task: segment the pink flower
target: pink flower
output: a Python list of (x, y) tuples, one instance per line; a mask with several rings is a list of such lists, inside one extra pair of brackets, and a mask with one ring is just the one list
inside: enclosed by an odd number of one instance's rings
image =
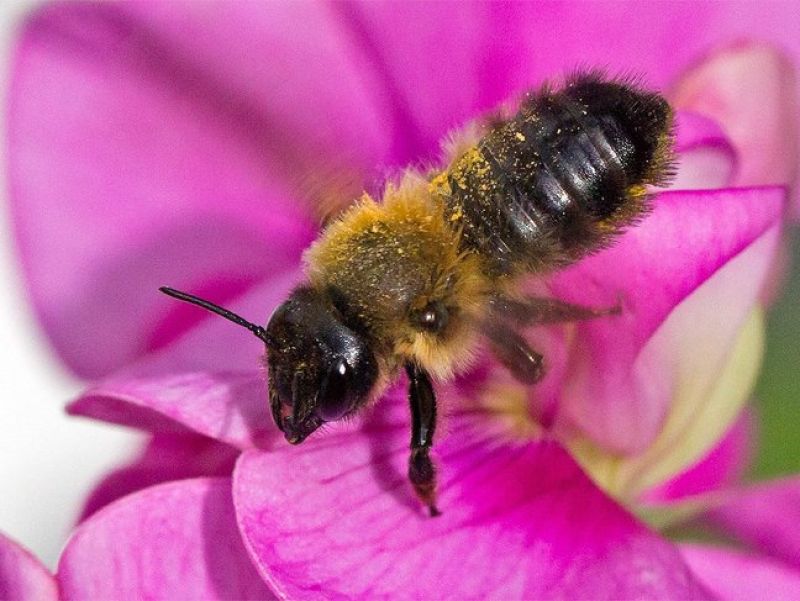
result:
[[(286, 448), (269, 423), (262, 375), (256, 369), (259, 348), (234, 328), (155, 295), (163, 282), (225, 302), (245, 316), (265, 317), (298, 279), (298, 256), (315, 234), (313, 210), (296, 199), (335, 192), (344, 198), (408, 163), (432, 160), (443, 133), (544, 78), (585, 61), (645, 73), (652, 84), (667, 86), (703, 52), (729, 39), (736, 28), (712, 5), (641, 10), (625, 4), (471, 5), (227, 5), (210, 16), (205, 7), (168, 4), (50, 5), (32, 16), (20, 40), (12, 85), (10, 177), (19, 248), (35, 305), (55, 346), (76, 373), (102, 379), (70, 406), (70, 412), (150, 430), (156, 437), (138, 462), (109, 478), (88, 503), (87, 516), (65, 547), (55, 578), (63, 597), (417, 597), (576, 598), (789, 596), (800, 590), (795, 526), (778, 521), (773, 503), (795, 509), (799, 489), (793, 479), (738, 494), (730, 492), (745, 459), (748, 433), (741, 417), (760, 359), (761, 311), (774, 272), (785, 208), (783, 187), (793, 178), (796, 111), (789, 63), (765, 46), (733, 45), (700, 63), (673, 88), (679, 115), (680, 175), (674, 189), (659, 196), (654, 213), (612, 247), (547, 281), (552, 294), (591, 306), (625, 305), (621, 317), (532, 333), (551, 361), (549, 377), (533, 390), (516, 386), (488, 362), (441, 392), (448, 402), (436, 452), (441, 471), (441, 518), (424, 518), (404, 479), (409, 424), (402, 389), (395, 389), (363, 420), (314, 436), (298, 448)], [(698, 512), (749, 546), (749, 553), (670, 542), (631, 513), (659, 524)], [(745, 3), (736, 6), (749, 34), (798, 47), (788, 4), (768, 12)], [(0, 582), (51, 588), (54, 579), (9, 540), (0, 540)], [(335, 187), (306, 186), (315, 176), (337, 176)]]
[(39, 599), (43, 600), (56, 599), (58, 595), (57, 585), (52, 577), (44, 567), (28, 552), (0, 533), (0, 598), (7, 599)]

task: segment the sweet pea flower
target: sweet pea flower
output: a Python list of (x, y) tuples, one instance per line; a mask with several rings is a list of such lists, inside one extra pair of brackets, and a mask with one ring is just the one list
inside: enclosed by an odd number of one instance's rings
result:
[[(796, 158), (794, 84), (789, 60), (767, 45), (739, 42), (700, 58), (735, 34), (726, 6), (641, 7), (622, 3), (522, 5), (232, 4), (211, 14), (207, 6), (166, 4), (47, 5), (30, 18), (19, 41), (11, 92), (10, 169), (13, 208), (23, 264), (38, 313), (59, 354), (78, 374), (101, 378), (68, 408), (72, 413), (137, 427), (155, 435), (137, 462), (108, 477), (94, 493), (52, 576), (14, 542), (0, 538), (0, 580), (12, 596), (83, 598), (195, 597), (622, 598), (791, 597), (800, 591), (800, 564), (795, 525), (780, 520), (780, 509), (796, 511), (800, 488), (795, 478), (736, 490), (753, 432), (745, 410), (761, 358), (764, 306), (773, 283)], [(442, 516), (430, 520), (419, 507), (405, 479), (409, 420), (401, 382), (359, 419), (314, 435), (300, 447), (287, 447), (270, 424), (257, 347), (237, 329), (155, 295), (162, 282), (228, 303), (243, 316), (266, 316), (300, 279), (299, 255), (316, 233), (312, 202), (334, 203), (382, 181), (404, 165), (432, 161), (442, 135), (547, 77), (586, 61), (639, 72), (669, 91), (678, 112), (679, 177), (671, 189), (658, 195), (653, 213), (613, 246), (540, 283), (552, 295), (590, 306), (623, 305), (621, 316), (529, 332), (549, 361), (548, 377), (536, 388), (519, 387), (487, 357), (455, 382), (439, 387), (444, 413), (436, 444)], [(747, 550), (670, 541), (656, 530), (690, 516), (714, 525)], [(749, 32), (797, 51), (798, 37), (774, 38), (789, 23), (790, 5), (769, 12), (746, 3), (735, 5)]]

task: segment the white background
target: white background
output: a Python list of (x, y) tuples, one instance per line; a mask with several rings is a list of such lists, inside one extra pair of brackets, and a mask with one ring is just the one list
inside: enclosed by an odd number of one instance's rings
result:
[[(121, 462), (131, 454), (138, 438), (129, 431), (63, 415), (64, 404), (81, 390), (83, 384), (66, 373), (50, 351), (28, 304), (17, 265), (14, 246), (10, 233), (9, 212), (6, 199), (5, 160), (3, 155), (0, 176), (0, 323), (0, 531), (26, 546), (49, 566), (53, 567), (87, 492), (105, 471)], [(6, 96), (9, 58), (16, 30), (31, 2), (0, 2), (0, 139), (0, 152), (5, 153)]]

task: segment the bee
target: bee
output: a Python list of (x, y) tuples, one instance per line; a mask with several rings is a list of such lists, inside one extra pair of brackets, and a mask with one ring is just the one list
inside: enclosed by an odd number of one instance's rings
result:
[(403, 369), (408, 379), (412, 431), (407, 475), (415, 491), (432, 516), (439, 515), (436, 498), (436, 470), (430, 454), (436, 430), (437, 402), (432, 380), (448, 378), (465, 367), (483, 340), (514, 377), (526, 384), (534, 384), (544, 375), (543, 359), (518, 331), (524, 326), (596, 318), (616, 310), (588, 308), (552, 299), (526, 296), (519, 287), (525, 277), (553, 272), (605, 247), (650, 210), (650, 187), (667, 184), (673, 170), (673, 111), (663, 96), (646, 90), (631, 79), (610, 79), (598, 72), (582, 72), (568, 77), (560, 90), (546, 86), (523, 97), (515, 114), (484, 125), (481, 135), (460, 143), (445, 167), (422, 175), (409, 169), (398, 185), (388, 185), (380, 203), (366, 194), (329, 225), (304, 255), (307, 278), (274, 312), (264, 328), (206, 300), (164, 286), (163, 293), (208, 309), (252, 331), (266, 346), (269, 403), (274, 421), (289, 443), (300, 444), (324, 423), (350, 417), (374, 400)]

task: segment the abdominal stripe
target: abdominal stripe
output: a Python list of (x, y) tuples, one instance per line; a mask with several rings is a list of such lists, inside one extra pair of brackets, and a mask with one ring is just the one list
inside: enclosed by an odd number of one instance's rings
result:
[(449, 180), (452, 193), (447, 209), (452, 213), (463, 212), (464, 245), (481, 253), (488, 261), (491, 270), (499, 274), (512, 272), (522, 266), (529, 271), (558, 259), (565, 261), (597, 243), (592, 224), (610, 216), (625, 200), (628, 186), (624, 162), (634, 149), (616, 119), (612, 115), (591, 116), (575, 101), (562, 94), (534, 102), (510, 120), (495, 127), (479, 143), (474, 153), (451, 168)]

